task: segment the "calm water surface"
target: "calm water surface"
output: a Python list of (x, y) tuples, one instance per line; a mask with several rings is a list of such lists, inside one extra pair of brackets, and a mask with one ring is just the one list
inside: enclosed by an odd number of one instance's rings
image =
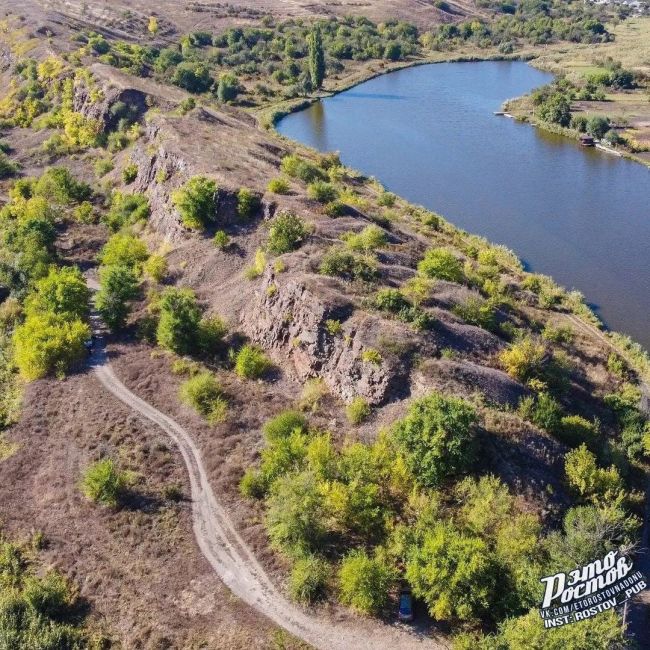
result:
[(430, 64), (381, 76), (284, 119), (277, 125), (280, 133), (323, 151), (339, 150), (343, 162), (381, 180), (392, 191), (438, 212), (458, 226), (513, 248), (532, 270), (551, 275), (562, 285), (581, 290), (611, 328), (628, 333), (650, 350), (650, 169), (594, 149), (582, 149), (574, 142), (492, 114), (505, 100), (522, 94), (549, 81), (552, 77), (520, 62)]

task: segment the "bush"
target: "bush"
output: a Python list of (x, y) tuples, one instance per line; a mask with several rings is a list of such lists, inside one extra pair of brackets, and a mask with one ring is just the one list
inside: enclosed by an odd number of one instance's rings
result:
[(4, 152), (0, 152), (0, 179), (3, 179), (12, 176), (16, 174), (18, 170), (17, 166), (8, 158)]
[(186, 182), (183, 186), (172, 193), (172, 202), (179, 211), (183, 223), (187, 228), (201, 230), (214, 220), (216, 215), (216, 202), (217, 186), (215, 181), (202, 176), (195, 176)]
[(597, 467), (595, 455), (587, 449), (586, 444), (582, 445), (566, 454), (565, 461), (565, 470), (568, 483), (579, 495), (597, 504), (605, 504), (614, 502), (623, 495), (623, 482), (616, 467), (612, 466), (607, 469)]
[(143, 270), (146, 276), (155, 282), (160, 283), (165, 278), (168, 269), (167, 262), (163, 256), (158, 254), (151, 254), (143, 266)]
[(24, 323), (15, 329), (13, 339), (15, 350), (15, 362), (22, 377), (28, 381), (36, 380), (52, 373), (63, 375), (86, 356), (85, 343), (90, 338), (90, 330), (87, 324), (78, 319), (68, 319), (60, 315), (48, 312), (29, 315)]
[(557, 433), (560, 428), (560, 424), (562, 419), (562, 407), (552, 396), (545, 392), (541, 392), (535, 397), (531, 396), (522, 399), (519, 405), (519, 412), (521, 416), (532, 422), (537, 426), (551, 433)]
[(342, 237), (349, 249), (356, 251), (362, 251), (371, 252), (386, 245), (388, 239), (387, 234), (383, 229), (375, 225), (368, 225), (358, 233), (347, 233)]
[(232, 101), (236, 98), (240, 91), (240, 85), (236, 76), (229, 73), (225, 73), (220, 77), (217, 89), (217, 96), (219, 101), (224, 103), (227, 102)]
[(406, 577), (413, 590), (414, 595), (426, 603), (430, 614), (437, 620), (456, 619), (462, 621), (472, 621), (489, 612), (495, 599), (499, 570), (484, 541), (477, 537), (466, 535), (449, 523), (440, 522), (425, 531), (422, 540), (407, 552)]
[(259, 248), (255, 251), (255, 256), (253, 264), (245, 269), (245, 276), (248, 280), (252, 280), (257, 278), (262, 275), (265, 269), (267, 264), (267, 260), (266, 255), (263, 249)]
[(590, 421), (579, 415), (568, 415), (562, 417), (558, 426), (555, 431), (560, 440), (569, 446), (576, 447), (584, 443), (590, 448), (594, 448), (598, 440), (599, 430), (597, 423)]
[(28, 315), (37, 313), (48, 312), (54, 313), (67, 319), (83, 319), (88, 315), (90, 292), (83, 276), (77, 267), (63, 267), (61, 268), (51, 268), (47, 276), (37, 281), (31, 295), (27, 298), (25, 305)]
[(326, 174), (316, 165), (295, 154), (292, 154), (283, 158), (281, 162), (281, 171), (292, 178), (297, 178), (306, 183), (312, 183), (318, 180), (326, 180)]
[(128, 483), (126, 474), (118, 469), (117, 465), (110, 459), (104, 459), (91, 464), (86, 470), (83, 477), (81, 487), (82, 491), (86, 497), (94, 502), (116, 508), (124, 494)]
[(332, 184), (324, 181), (316, 181), (308, 185), (308, 197), (321, 203), (329, 203), (336, 200), (338, 197), (338, 192)]
[(399, 450), (403, 457), (416, 482), (425, 487), (436, 487), (448, 476), (462, 472), (473, 462), (475, 450), (474, 443), (476, 416), (474, 409), (462, 399), (445, 397), (437, 393), (433, 393), (414, 402), (410, 407), (405, 418), (398, 422), (393, 429), (393, 434)]
[(608, 118), (601, 116), (593, 116), (587, 123), (587, 133), (598, 139), (600, 139), (609, 131), (610, 127), (610, 123)]
[(364, 614), (378, 614), (384, 607), (388, 600), (390, 591), (395, 581), (395, 573), (385, 560), (378, 557), (373, 558), (368, 556), (364, 550), (353, 550), (342, 560), (338, 575), (341, 602)]
[(306, 419), (300, 412), (292, 410), (286, 410), (266, 422), (263, 427), (263, 431), (268, 442), (271, 443), (286, 438), (296, 430), (302, 432), (306, 432), (308, 427), (308, 423)]
[(273, 254), (279, 255), (291, 251), (297, 247), (307, 234), (307, 229), (304, 221), (299, 217), (291, 213), (285, 212), (275, 217), (271, 223), (267, 248)]
[(213, 80), (209, 73), (209, 69), (204, 64), (188, 62), (183, 62), (178, 65), (171, 78), (172, 83), (193, 93), (201, 93), (207, 91), (213, 83)]
[(341, 277), (346, 280), (360, 280), (370, 282), (377, 278), (377, 270), (373, 262), (367, 258), (359, 256), (340, 247), (332, 247), (327, 250), (322, 259), (319, 269), (320, 273), (324, 275)]
[(131, 163), (125, 167), (122, 171), (122, 179), (125, 184), (129, 184), (133, 182), (137, 178), (138, 172), (138, 167), (136, 163)]
[(424, 258), (418, 265), (418, 271), (427, 277), (457, 282), (463, 281), (463, 271), (461, 261), (455, 256), (453, 252), (445, 248), (434, 248), (427, 251)]
[(194, 292), (188, 289), (170, 287), (164, 291), (160, 299), (160, 316), (156, 332), (156, 338), (159, 345), (180, 354), (189, 354), (196, 349), (201, 313)]
[(492, 300), (486, 300), (476, 297), (470, 297), (462, 304), (456, 305), (453, 309), (453, 313), (464, 320), (466, 323), (480, 327), (489, 331), (497, 330), (496, 309)]
[(238, 191), (237, 200), (237, 214), (242, 219), (249, 219), (254, 217), (259, 212), (261, 205), (261, 201), (259, 197), (248, 189), (242, 188)]
[(505, 350), (500, 355), (500, 361), (507, 373), (520, 381), (526, 382), (534, 378), (539, 378), (543, 377), (547, 350), (543, 344), (529, 337), (527, 337), (517, 342), (513, 343)]
[(251, 345), (245, 345), (239, 351), (236, 356), (235, 365), (235, 371), (240, 377), (250, 379), (256, 379), (261, 377), (267, 373), (272, 367), (272, 363), (260, 349)]
[(326, 590), (330, 569), (328, 563), (323, 559), (314, 555), (308, 555), (305, 557), (297, 559), (292, 568), (289, 583), (289, 592), (292, 598), (297, 601), (304, 604), (309, 604), (324, 597)]
[(213, 240), (214, 245), (221, 250), (227, 249), (230, 245), (231, 241), (229, 236), (226, 232), (222, 230), (218, 230), (215, 234)]
[(110, 237), (100, 253), (100, 260), (103, 266), (125, 266), (133, 269), (136, 274), (140, 273), (142, 269), (142, 265), (147, 259), (149, 255), (146, 244), (137, 238), (129, 234), (123, 233), (118, 233)]
[(85, 183), (76, 181), (68, 169), (61, 167), (51, 167), (46, 170), (35, 183), (33, 190), (34, 196), (40, 196), (55, 204), (69, 205), (73, 203), (78, 203), (82, 201), (87, 200), (91, 197), (92, 193), (90, 186)]
[(357, 425), (361, 423), (369, 417), (371, 413), (371, 408), (367, 401), (363, 397), (357, 396), (346, 406), (346, 415), (351, 424)]
[(202, 372), (188, 379), (181, 385), (180, 392), (180, 396), (181, 400), (192, 407), (211, 424), (221, 422), (225, 419), (228, 407), (227, 402), (219, 385), (213, 374), (209, 372)]
[(281, 195), (285, 195), (289, 193), (290, 187), (289, 182), (285, 179), (281, 177), (277, 177), (268, 182), (267, 189), (268, 191), (277, 194)]
[(112, 194), (111, 201), (111, 206), (105, 218), (107, 225), (114, 231), (118, 231), (125, 226), (132, 225), (140, 221), (144, 221), (149, 217), (150, 211), (149, 203), (147, 198), (144, 194), (138, 193), (129, 194), (117, 191)]

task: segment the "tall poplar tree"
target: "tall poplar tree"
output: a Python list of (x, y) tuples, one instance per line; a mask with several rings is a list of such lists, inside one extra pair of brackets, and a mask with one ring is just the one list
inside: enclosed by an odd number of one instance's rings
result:
[(319, 26), (315, 25), (308, 37), (309, 55), (309, 68), (312, 85), (314, 89), (318, 89), (322, 87), (323, 80), (325, 76), (325, 59), (321, 31)]

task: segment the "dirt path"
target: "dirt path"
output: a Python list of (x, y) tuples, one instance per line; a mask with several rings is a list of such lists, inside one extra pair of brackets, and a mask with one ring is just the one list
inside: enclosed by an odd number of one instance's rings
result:
[[(236, 596), (292, 634), (313, 646), (325, 650), (384, 650), (436, 649), (449, 647), (443, 640), (435, 640), (405, 626), (384, 624), (377, 621), (359, 619), (337, 622), (309, 614), (287, 600), (275, 586), (236, 530), (224, 508), (219, 503), (209, 483), (199, 450), (186, 429), (130, 391), (117, 377), (108, 361), (104, 343), (104, 330), (97, 314), (93, 312), (91, 319), (96, 341), (90, 363), (95, 375), (103, 387), (132, 409), (161, 428), (179, 449), (187, 468), (190, 480), (193, 517), (195, 537), (202, 552), (220, 578)], [(97, 283), (89, 278), (89, 288), (96, 289)]]

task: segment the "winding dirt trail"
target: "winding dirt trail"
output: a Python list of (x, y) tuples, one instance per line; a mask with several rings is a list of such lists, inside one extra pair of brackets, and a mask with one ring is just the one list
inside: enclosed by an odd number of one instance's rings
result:
[[(340, 622), (309, 614), (287, 600), (278, 590), (236, 530), (226, 511), (218, 501), (209, 483), (199, 449), (186, 429), (130, 391), (117, 377), (108, 361), (105, 349), (103, 326), (98, 315), (93, 312), (91, 319), (96, 342), (89, 364), (101, 385), (130, 408), (162, 429), (178, 448), (183, 458), (190, 478), (194, 533), (200, 549), (219, 577), (236, 596), (295, 636), (315, 647), (324, 650), (391, 650), (397, 648), (401, 650), (436, 650), (449, 647), (442, 639), (436, 640), (407, 626), (383, 624), (377, 621), (358, 619)], [(91, 289), (97, 289), (96, 282), (89, 278), (88, 284)]]

